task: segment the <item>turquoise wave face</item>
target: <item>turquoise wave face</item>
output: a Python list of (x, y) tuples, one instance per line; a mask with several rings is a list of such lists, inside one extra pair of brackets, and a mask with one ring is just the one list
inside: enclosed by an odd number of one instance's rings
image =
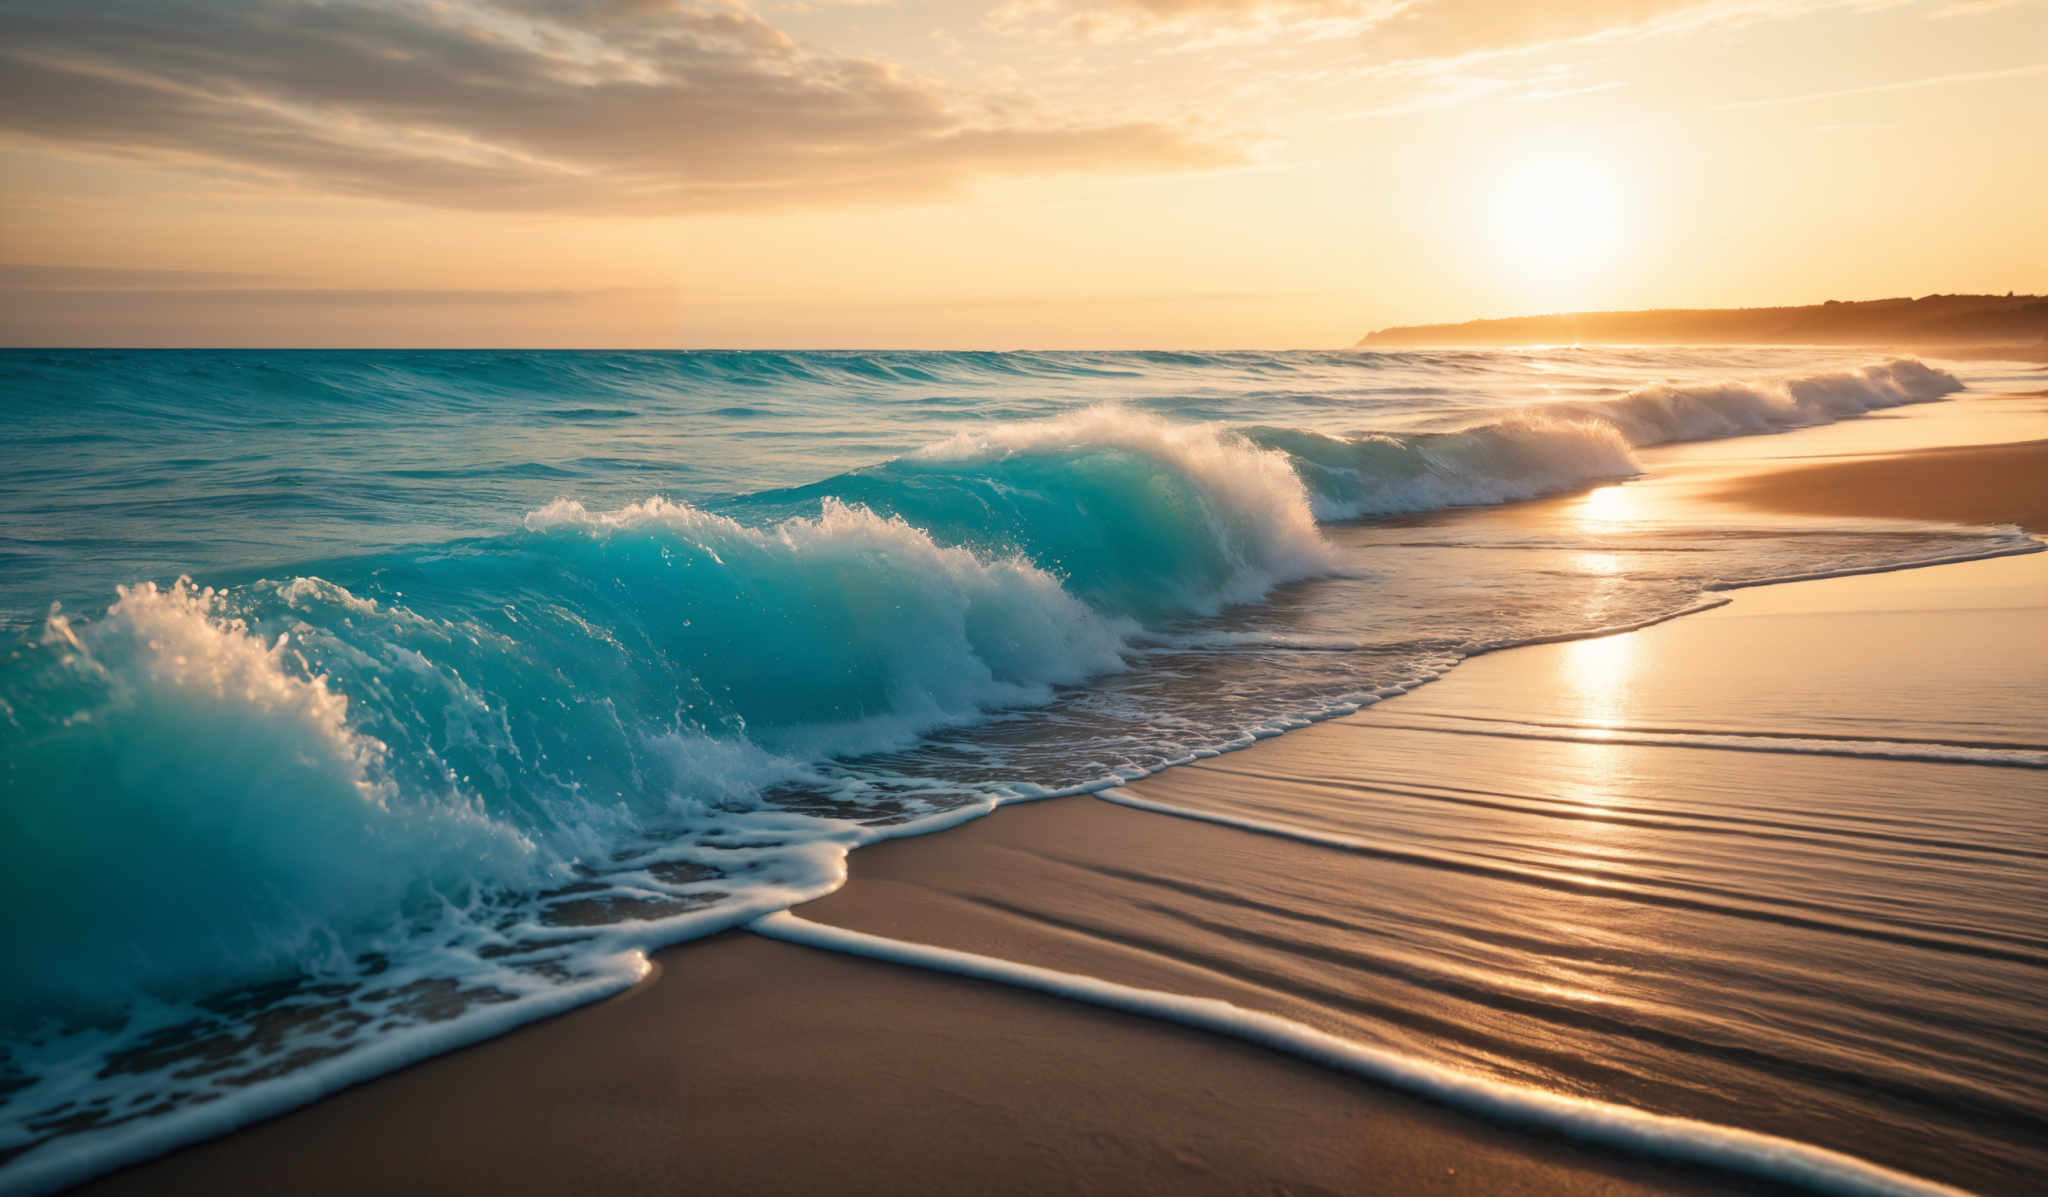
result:
[(0, 1002), (0, 1021), (16, 1024), (50, 1013), (103, 1016), (144, 995), (169, 999), (309, 967), (345, 965), (367, 936), (398, 928), (443, 901), (463, 901), (480, 886), (530, 882), (533, 845), (514, 824), (494, 820), (456, 791), (398, 781), (417, 765), (365, 728), (389, 721), (397, 707), (365, 666), (330, 675), (277, 636), (228, 614), (230, 599), (182, 584), (163, 591), (148, 583), (126, 590), (104, 617), (87, 625), (52, 616), (42, 643), (14, 653), (0, 670), (8, 700), (6, 868), (0, 870), (0, 953), (11, 979)]
[(1017, 554), (1060, 578), (1065, 586), (1102, 613), (1145, 621), (1257, 598), (1278, 583), (1317, 574), (1329, 563), (1307, 493), (1291, 459), (1216, 427), (1180, 425), (1120, 408), (1092, 408), (1044, 422), (963, 434), (919, 453), (810, 486), (758, 496), (752, 502), (770, 508), (843, 500), (905, 521), (943, 542)]
[(99, 621), (50, 620), (43, 642), (16, 652), (0, 670), (12, 717), (6, 754), (11, 801), (0, 948), (14, 977), (5, 997), (17, 1017), (149, 994), (168, 1000), (374, 949), (435, 903), (462, 903), (571, 876), (576, 867), (693, 803), (755, 803), (762, 791), (820, 758), (906, 746), (921, 732), (1048, 699), (1053, 688), (1122, 667), (1119, 628), (1028, 562), (943, 546), (907, 524), (841, 505), (761, 531), (686, 507), (656, 502), (597, 516), (565, 503), (534, 514), (531, 530), (507, 538), (358, 562), (355, 590), (306, 576), (215, 592), (134, 587)]
[[(1108, 410), (1032, 431), (1032, 444), (950, 446), (773, 501), (814, 503), (817, 512), (750, 523), (661, 499), (598, 513), (564, 500), (528, 514), (521, 532), (341, 562), (334, 576), (255, 581), (220, 591), (134, 587), (99, 621), (53, 618), (0, 668), (11, 711), (7, 779), (16, 794), (81, 798), (20, 804), (1, 898), (10, 912), (0, 946), (37, 983), (9, 988), (17, 1017), (84, 1004), (135, 987), (166, 1000), (374, 949), (430, 908), (558, 882), (674, 813), (707, 803), (749, 805), (820, 760), (906, 748), (926, 732), (1049, 701), (1056, 688), (1122, 669), (1127, 639), (1152, 621), (1252, 597), (1324, 560), (1304, 493), (1284, 459), (1218, 432)], [(56, 918), (37, 914), (39, 895), (128, 852), (145, 858), (117, 884), (80, 888)]]
[[(1913, 364), (1816, 373), (1813, 353), (1746, 350), (1594, 350), (1553, 353), (831, 353), (0, 351), (0, 403), (12, 435), (0, 448), (0, 528), (0, 633), (33, 633), (50, 601), (98, 610), (118, 584), (194, 573), (211, 581), (327, 569), (309, 563), (501, 533), (520, 514), (567, 495), (593, 508), (620, 508), (657, 495), (758, 522), (762, 494), (868, 470), (964, 433), (1043, 421), (1103, 400), (1174, 422), (1220, 422), (1354, 442), (1476, 429), (1569, 404), (1617, 427), (1631, 444), (1814, 422), (1797, 411), (1847, 410), (1908, 391), (1931, 398), (1946, 376)], [(1530, 493), (1533, 482), (1474, 468), (1410, 492), (1372, 471), (1401, 464), (1377, 462), (1311, 497), (1324, 516), (1405, 510)], [(1720, 404), (1730, 419), (1669, 419), (1682, 410), (1713, 411), (1687, 395), (1760, 374)], [(1801, 394), (1796, 404), (1779, 377), (1790, 371)]]

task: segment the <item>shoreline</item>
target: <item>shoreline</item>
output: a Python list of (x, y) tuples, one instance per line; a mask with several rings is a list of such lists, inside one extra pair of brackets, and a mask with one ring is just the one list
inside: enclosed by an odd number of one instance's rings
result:
[[(962, 1191), (1238, 1192), (1251, 1175), (1295, 1191), (1713, 1193), (1753, 1191), (1691, 1167), (1636, 1160), (1542, 1135), (1514, 1132), (1354, 1082), (1335, 1071), (1193, 1030), (993, 984), (920, 972), (733, 932), (665, 953), (666, 969), (689, 971), (690, 989), (656, 977), (625, 995), (336, 1094), (310, 1108), (82, 1185), (80, 1193), (357, 1192), (377, 1185), (402, 1191), (669, 1192), (691, 1188), (761, 1192), (940, 1193)], [(788, 1133), (804, 1136), (805, 1153), (780, 1150)]]
[[(1994, 792), (2022, 820), (2048, 737), (2037, 721), (1925, 758), (1899, 742), (1850, 736), (1815, 746), (1772, 738), (1813, 697), (1866, 692), (1867, 648), (1918, 622), (1942, 620), (1946, 633), (1887, 662), (1905, 697), (1875, 711), (1898, 737), (1937, 743), (1954, 730), (1914, 700), (1944, 678), (1968, 707), (2009, 652), (2001, 631), (2038, 626), (2048, 598), (2048, 557), (2024, 555), (1746, 589), (1727, 605), (1639, 632), (1476, 657), (1443, 680), (1360, 712), (1089, 796), (1009, 806), (933, 845), (879, 843), (854, 863), (851, 884), (793, 913), (813, 923), (1144, 989), (1215, 1000), (1427, 1062), (1442, 1040), (1476, 1063), (1515, 1043), (1558, 1041), (1507, 1083), (1610, 1099), (1631, 1092), (1630, 1107), (1762, 1130), (1941, 1183), (1933, 1155), (1874, 1133), (1895, 1112), (1879, 1107), (1806, 1114), (1804, 1092), (1760, 1125), (1751, 1114), (1779, 1080), (1744, 1074), (1743, 1055), (1659, 1063), (1667, 1053), (1697, 1054), (1712, 1037), (1669, 1017), (1679, 995), (1618, 1004), (1616, 990), (1672, 955), (1691, 956), (1708, 930), (1786, 940), (1791, 982), (1831, 945), (1844, 967), (1883, 944), (1900, 957), (1882, 969), (1956, 969), (1980, 954), (2004, 987), (2044, 962), (1994, 941), (1885, 925), (1883, 889), (1853, 914), (1814, 905), (1835, 883), (1820, 877), (1808, 901), (1777, 909), (1651, 874), (1636, 878), (1605, 852), (1521, 865), (1465, 840), (1507, 816), (1539, 822), (1537, 845), (1588, 824), (1667, 831), (1721, 819), (1729, 830), (1776, 825), (1768, 800), (1744, 812), (1746, 796), (1785, 785), (1813, 800), (1899, 790), (1939, 810), (1950, 793)], [(1646, 728), (1578, 727), (1559, 715), (1495, 729), (1530, 698), (1571, 690), (1573, 673), (1612, 666), (1619, 642), (1655, 640), (1672, 659), (1717, 662), (1725, 676), (1644, 705)], [(1561, 954), (1501, 1005), (1412, 941), (1483, 916), (1517, 895), (1536, 904), (1493, 931), (1514, 961), (1561, 937)], [(1806, 694), (1796, 687), (1751, 713), (1674, 736), (1678, 713), (1717, 709), (1699, 691), (1763, 690), (1822, 623), (1862, 625), (1860, 641), (1808, 656), (1836, 685)], [(1353, 823), (1360, 800), (1382, 804), (1381, 818), (1405, 832), (1433, 804), (1456, 804), (1430, 848)], [(1721, 1071), (1713, 1096), (1651, 1081), (1645, 1067)], [(1996, 1165), (1997, 1147), (1977, 1144), (1980, 1192), (2026, 1192)], [(1699, 930), (1615, 956), (1645, 918)], [(1607, 1036), (1637, 1039), (1604, 1076), (1576, 1067)], [(1800, 1069), (1827, 1072), (1838, 1049), (1822, 1043)], [(1985, 853), (2002, 853), (2009, 826), (1982, 828)], [(1509, 778), (1529, 777), (1530, 797), (1508, 800), (1497, 788)], [(1863, 836), (1862, 813), (1842, 825), (1799, 833)], [(1911, 1137), (1969, 1133), (1963, 1124), (1911, 1127)], [(1884, 1191), (1834, 1176), (1819, 1191)], [(1630, 799), (1608, 792), (1617, 777), (1639, 779)], [(2038, 1122), (2043, 1111), (1978, 1115)], [(2012, 895), (2033, 908), (2022, 872)], [(1388, 918), (1405, 920), (1390, 937), (1375, 937)], [(1940, 1119), (1942, 1099), (1920, 1113)], [(2048, 681), (2048, 659), (2030, 666)]]
[[(1102, 1184), (1111, 1189), (1165, 1191), (1202, 1187), (1186, 1173), (1176, 1173), (1133, 1143), (1178, 1144), (1164, 1152), (1195, 1150), (1194, 1144), (1230, 1143), (1231, 1159), (1207, 1158), (1206, 1175), (1219, 1191), (1234, 1189), (1262, 1168), (1269, 1172), (1281, 1164), (1257, 1149), (1260, 1134), (1288, 1138), (1302, 1108), (1313, 1108), (1329, 1125), (1342, 1128), (1346, 1119), (1399, 1122), (1403, 1133), (1375, 1137), (1379, 1154), (1371, 1160), (1321, 1159), (1312, 1162), (1323, 1171), (1294, 1176), (1292, 1182), (1357, 1188), (1358, 1178), (1383, 1176), (1382, 1167), (1401, 1174), (1405, 1182), (1386, 1191), (1413, 1191), (1430, 1186), (1452, 1191), (1631, 1191), (1629, 1185), (1647, 1186), (1650, 1191), (1755, 1191), (1747, 1182), (1654, 1161), (1632, 1160), (1603, 1149), (1576, 1147), (1559, 1156), (1560, 1141), (1514, 1131), (1415, 1099), (1393, 1095), (1326, 1072), (1337, 1090), (1364, 1089), (1374, 1102), (1369, 1111), (1329, 1092), (1332, 1086), (1302, 1082), (1296, 1069), (1320, 1070), (1233, 1043), (1220, 1057), (1188, 1045), (1197, 1041), (1215, 1045), (1223, 1041), (1178, 1028), (1160, 1039), (1160, 1022), (1107, 1014), (1088, 1026), (1057, 1013), (1078, 1008), (1036, 996), (1018, 1006), (1005, 998), (990, 1005), (980, 1000), (994, 992), (1015, 997), (1017, 992), (955, 981), (944, 996), (884, 966), (867, 965), (885, 976), (873, 979), (888, 995), (876, 998), (868, 1013), (881, 1016), (857, 1028), (841, 1025), (830, 1033), (874, 1046), (865, 1067), (889, 1076), (891, 1059), (922, 1060), (922, 1066), (948, 1079), (925, 1093), (922, 1105), (909, 1094), (894, 1109), (911, 1120), (954, 1117), (960, 1101), (1013, 1128), (1028, 1126), (1034, 1142), (1060, 1142), (1060, 1149), (1024, 1162), (999, 1150), (1000, 1142), (986, 1134), (965, 1136), (973, 1141), (965, 1149), (930, 1155), (914, 1173), (891, 1172), (907, 1145), (885, 1146), (877, 1137), (848, 1142), (843, 1151), (872, 1167), (872, 1177), (891, 1176), (887, 1191), (917, 1191), (920, 1178), (934, 1191), (955, 1187), (965, 1175), (977, 1183), (1018, 1180), (1020, 1190), (1057, 1182), (1042, 1173), (1030, 1178), (1011, 1172), (1019, 1168), (1069, 1168), (1068, 1181)], [(774, 1127), (760, 1122), (793, 1116), (792, 1098), (762, 1096), (769, 1105), (724, 1115), (685, 1093), (668, 1091), (652, 1096), (659, 1107), (693, 1125), (716, 1126), (717, 1134), (647, 1135), (665, 1143), (637, 1148), (624, 1133), (609, 1133), (602, 1122), (569, 1116), (595, 1093), (605, 1092), (608, 1082), (585, 1074), (598, 1066), (553, 1059), (556, 1054), (574, 1054), (579, 1040), (594, 1044), (607, 1035), (607, 1057), (630, 1071), (640, 1045), (664, 1033), (646, 1011), (659, 1004), (669, 1019), (701, 1021), (751, 1045), (731, 1061), (734, 1068), (787, 1051), (760, 1022), (796, 1019), (813, 1004), (802, 996), (829, 987), (866, 985), (849, 974), (820, 981), (813, 965), (800, 965), (787, 953), (718, 946), (733, 943), (759, 944), (758, 937), (731, 932), (658, 952), (654, 976), (625, 995), (553, 1017), (468, 1048), (369, 1081), (272, 1120), (91, 1181), (83, 1191), (196, 1190), (220, 1186), (239, 1169), (273, 1169), (269, 1174), (304, 1189), (306, 1178), (292, 1172), (297, 1157), (343, 1144), (367, 1172), (351, 1173), (352, 1181), (331, 1180), (338, 1187), (396, 1183), (415, 1173), (374, 1170), (420, 1164), (419, 1153), (431, 1150), (412, 1137), (399, 1155), (383, 1145), (369, 1157), (353, 1154), (372, 1140), (381, 1144), (408, 1120), (449, 1118), (448, 1102), (462, 1103), (464, 1086), (480, 1087), (493, 1114), (486, 1118), (462, 1117), (463, 1133), (488, 1138), (499, 1124), (508, 1125), (542, 1112), (505, 1081), (531, 1068), (548, 1079), (547, 1118), (535, 1118), (530, 1140), (550, 1141), (588, 1166), (587, 1142), (595, 1137), (635, 1172), (609, 1175), (611, 1187), (634, 1188), (634, 1176), (657, 1188), (681, 1178), (720, 1177), (760, 1189), (765, 1179), (747, 1170), (751, 1161), (775, 1157), (779, 1166), (797, 1169), (797, 1163), (773, 1153)], [(1013, 1018), (1043, 1063), (1058, 1063), (1038, 1074), (1020, 1070), (1033, 1061), (1002, 1053), (1002, 1080), (970, 1069), (959, 1075), (943, 1071), (949, 1061), (919, 1057), (916, 1028), (906, 1035), (898, 1005), (928, 1013), (951, 1003), (980, 1010), (979, 1018), (1009, 1030)], [(1257, 1072), (1259, 1091), (1273, 1095), (1256, 1111), (1240, 1109), (1234, 1121), (1218, 1126), (1204, 1126), (1198, 1114), (1182, 1109), (1172, 1117), (1161, 1115), (1145, 1120), (1143, 1136), (1117, 1135), (1114, 1150), (1105, 1147), (1083, 1113), (1083, 1107), (1099, 1119), (1126, 1116), (1133, 1101), (1115, 1088), (1145, 1077), (1147, 1100), (1170, 1104), (1173, 1094), (1150, 1085), (1149, 1068), (1176, 1075), (1175, 1085), (1213, 1096), (1222, 1087), (1246, 1084), (1244, 1077)], [(548, 1160), (514, 1152), (502, 1170), (458, 1149), (442, 1146), (458, 1160), (440, 1162), (449, 1184), (478, 1184), (486, 1174), (501, 1175), (495, 1183), (521, 1192), (580, 1182), (565, 1173), (547, 1173)], [(1105, 1044), (1133, 1044), (1132, 1052), (1116, 1056), (1118, 1068), (1099, 1074), (1110, 1087), (1095, 1104), (1076, 1106), (1064, 1092), (1055, 1111), (1024, 1111), (1018, 1094), (1073, 1085), (1074, 1056), (1061, 1049), (1082, 1047), (1093, 1058), (1109, 1050)], [(713, 951), (739, 972), (756, 969), (782, 977), (790, 984), (746, 989), (733, 1005), (718, 1006), (695, 992), (704, 970), (727, 967)], [(783, 1061), (786, 1084), (793, 1068), (813, 1082), (823, 1077), (852, 1087), (832, 1099), (835, 1103), (873, 1101), (857, 1070), (801, 1071), (802, 1061)], [(862, 856), (851, 867), (852, 883), (814, 906), (826, 908), (859, 892), (888, 906), (887, 883), (862, 879), (871, 856)], [(1918, 453), (1796, 467), (1757, 477), (1772, 478), (1847, 467), (1894, 469)], [(778, 1172), (775, 1180), (791, 1191), (809, 1191), (826, 1183), (845, 1188), (845, 1177), (827, 1167), (826, 1174)], [(455, 1073), (457, 1064), (483, 1054), (491, 1057), (488, 1065), (464, 1065), (465, 1081), (405, 1081), (409, 1077)], [(932, 856), (948, 854), (948, 839), (914, 847), (886, 843), (871, 851), (894, 852), (899, 848)], [(1019, 806), (1050, 811), (1096, 800), (1082, 796)], [(662, 971), (688, 967), (692, 991), (662, 979)], [(697, 1059), (676, 1055), (666, 1044), (660, 1057), (671, 1067), (697, 1067)], [(1285, 1107), (1293, 1111), (1285, 1118), (1260, 1122), (1257, 1112)], [(1137, 784), (1142, 787), (1188, 768), (1177, 766)], [(825, 1102), (807, 1116), (817, 1119), (840, 1107)], [(1994, 448), (2038, 450), (2048, 442)], [(975, 820), (971, 830), (995, 826), (998, 820)], [(1370, 719), (1384, 704), (1345, 720)], [(1469, 1166), (1463, 1154), (1495, 1163)], [(1259, 742), (1261, 746), (1285, 743), (1292, 735)], [(341, 1114), (322, 1113), (343, 1102), (349, 1107)], [(567, 1119), (574, 1131), (557, 1128), (553, 1119)], [(782, 998), (771, 1002), (761, 990), (777, 990)], [(634, 1007), (631, 1017), (603, 1012)], [(734, 1144), (751, 1136), (758, 1137), (744, 1150)], [(837, 1039), (817, 1050), (840, 1051)], [(819, 1153), (831, 1161), (845, 1157), (830, 1151)], [(1189, 1054), (1203, 1055), (1207, 1063), (1190, 1062)], [(1394, 1145), (1415, 1148), (1405, 1156)], [(1313, 1093), (1291, 1087), (1305, 1083)], [(254, 1185), (257, 1175), (241, 1172)], [(2012, 469), (2024, 470), (2024, 457)], [(1927, 495), (1925, 483), (1913, 489)], [(798, 991), (792, 1004), (787, 991)]]

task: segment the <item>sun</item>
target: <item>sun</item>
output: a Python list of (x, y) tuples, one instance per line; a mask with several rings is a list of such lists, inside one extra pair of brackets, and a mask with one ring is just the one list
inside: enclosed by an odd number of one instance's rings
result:
[(1495, 226), (1503, 253), (1519, 267), (1553, 276), (1582, 273), (1601, 266), (1613, 256), (1621, 240), (1622, 202), (1613, 173), (1596, 159), (1561, 155), (1528, 157), (1501, 174), (1495, 201)]

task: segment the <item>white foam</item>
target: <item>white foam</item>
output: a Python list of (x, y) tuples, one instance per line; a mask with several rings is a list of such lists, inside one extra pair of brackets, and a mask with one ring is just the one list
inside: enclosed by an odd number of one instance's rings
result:
[(27, 923), (9, 923), (13, 947), (42, 965), (0, 994), (0, 1015), (62, 1003), (86, 1011), (202, 975), (224, 986), (294, 967), (332, 968), (366, 946), (365, 927), (388, 928), (427, 886), (452, 895), (477, 883), (515, 885), (543, 880), (531, 838), (449, 794), (404, 794), (386, 780), (386, 744), (349, 726), (349, 701), (321, 676), (303, 676), (288, 664), (288, 639), (265, 640), (223, 611), (220, 594), (181, 579), (171, 587), (124, 586), (104, 618), (81, 627), (54, 613), (45, 624), (43, 643), (55, 650), (47, 681), (66, 733), (23, 746), (9, 781), (25, 788), (77, 786), (60, 801), (24, 802), (13, 814), (16, 833), (36, 850), (14, 858), (4, 889), (12, 898), (65, 893), (64, 901)]
[[(861, 695), (864, 716), (773, 728), (770, 711), (744, 711), (755, 739), (784, 757), (811, 759), (900, 748), (931, 729), (977, 721), (992, 709), (1042, 704), (1056, 687), (1120, 669), (1129, 623), (1098, 612), (1064, 589), (1060, 579), (1019, 555), (992, 555), (940, 543), (905, 520), (826, 498), (817, 516), (792, 518), (758, 529), (684, 503), (655, 498), (612, 511), (590, 511), (576, 501), (558, 500), (524, 516), (530, 532), (658, 535), (677, 551), (704, 557), (719, 590), (676, 594), (679, 605), (700, 599), (733, 608), (727, 590), (749, 594), (754, 622), (732, 627), (735, 637), (773, 639), (785, 657), (806, 662), (820, 689), (875, 673), (884, 674), (886, 695)], [(721, 645), (690, 662), (699, 673), (752, 658)], [(675, 619), (685, 624), (699, 612), (677, 609)], [(649, 586), (673, 581), (648, 577)]]
[(1828, 374), (1641, 387), (1614, 399), (1555, 402), (1527, 408), (1455, 431), (1396, 436), (1369, 433), (1342, 439), (1306, 429), (1264, 429), (1258, 436), (1293, 455), (1310, 482), (1319, 519), (1347, 519), (1523, 500), (1602, 480), (1635, 476), (1641, 472), (1632, 450), (1660, 444), (1769, 433), (1832, 422), (1899, 405), (1930, 401), (1962, 389), (1956, 376), (1910, 359), (1898, 359)]
[(1346, 1040), (1284, 1018), (1215, 1000), (1140, 988), (961, 951), (897, 940), (817, 923), (783, 911), (750, 924), (753, 931), (780, 941), (1010, 986), (1178, 1024), (1252, 1043), (1500, 1122), (1554, 1132), (1636, 1154), (1711, 1167), (1845, 1197), (1957, 1197), (1962, 1191), (1807, 1143), (1756, 1132), (1516, 1086)]
[(1612, 423), (1634, 447), (1771, 432), (1834, 422), (1891, 407), (1934, 400), (1963, 389), (1963, 384), (1952, 374), (1912, 359), (1894, 359), (1844, 372), (1705, 384), (1661, 385), (1639, 388), (1616, 400), (1547, 405), (1544, 412), (1590, 416)]
[[(531, 920), (497, 928), (502, 937), (574, 942), (577, 966), (589, 975), (568, 984), (507, 970), (465, 973), (460, 979), (468, 985), (494, 985), (515, 995), (517, 1000), (466, 1008), (461, 1017), (442, 1022), (420, 1021), (365, 1042), (360, 1047), (232, 1091), (211, 1102), (187, 1106), (147, 1120), (73, 1134), (42, 1144), (0, 1169), (0, 1197), (28, 1197), (55, 1192), (200, 1140), (215, 1137), (300, 1108), (339, 1090), (628, 990), (650, 973), (648, 953), (746, 925), (838, 890), (847, 880), (846, 858), (852, 850), (878, 841), (943, 831), (991, 812), (998, 804), (991, 799), (886, 827), (833, 823), (831, 833), (806, 844), (777, 846), (771, 856), (796, 869), (778, 881), (750, 883), (734, 900), (708, 909), (652, 920), (565, 928)], [(815, 831), (827, 822), (811, 816), (762, 814), (748, 819)], [(399, 988), (409, 979), (435, 978), (434, 959), (403, 972), (378, 978), (388, 988)]]

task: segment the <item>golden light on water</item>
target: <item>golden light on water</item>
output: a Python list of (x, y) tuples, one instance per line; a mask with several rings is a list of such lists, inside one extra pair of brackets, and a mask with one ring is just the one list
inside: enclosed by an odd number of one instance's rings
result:
[(1626, 567), (1620, 554), (1608, 552), (1580, 552), (1573, 555), (1573, 564), (1580, 572), (1604, 578), (1613, 577), (1621, 574)]
[(1624, 484), (1614, 484), (1598, 487), (1583, 494), (1571, 516), (1584, 530), (1597, 531), (1635, 523), (1643, 518), (1638, 491)]

